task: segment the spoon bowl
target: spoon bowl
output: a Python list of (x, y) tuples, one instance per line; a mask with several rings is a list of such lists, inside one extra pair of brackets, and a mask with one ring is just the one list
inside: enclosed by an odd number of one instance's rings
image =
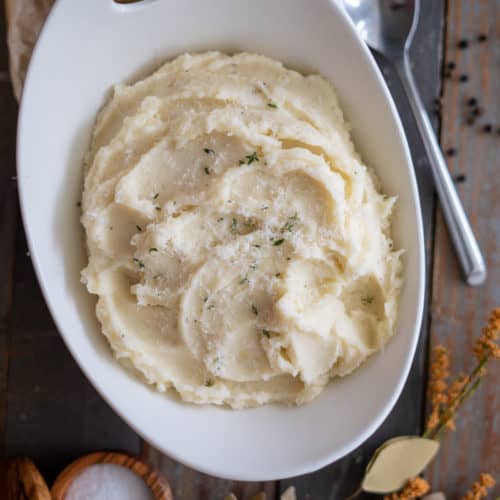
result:
[(370, 47), (390, 59), (402, 58), (405, 50), (411, 45), (418, 19), (420, 2), (416, 0), (344, 0), (345, 10), (353, 21), (358, 32)]

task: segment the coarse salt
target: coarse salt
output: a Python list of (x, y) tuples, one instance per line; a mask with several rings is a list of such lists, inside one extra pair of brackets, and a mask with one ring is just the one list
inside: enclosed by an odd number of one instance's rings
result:
[(115, 464), (97, 464), (88, 467), (73, 480), (65, 496), (65, 500), (154, 500), (152, 492), (143, 480), (137, 475), (129, 469)]

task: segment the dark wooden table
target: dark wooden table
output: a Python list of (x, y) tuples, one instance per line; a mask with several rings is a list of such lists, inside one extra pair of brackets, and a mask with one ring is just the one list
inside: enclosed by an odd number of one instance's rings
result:
[[(290, 484), (296, 487), (299, 499), (343, 499), (354, 490), (373, 451), (383, 440), (397, 435), (420, 433), (425, 421), (425, 390), (429, 349), (432, 345), (443, 343), (451, 349), (453, 366), (456, 372), (471, 369), (470, 348), (490, 309), (500, 304), (500, 183), (498, 154), (500, 150), (499, 112), (500, 83), (499, 0), (422, 0), (423, 10), (412, 58), (419, 87), (445, 150), (457, 150), (449, 159), (450, 170), (456, 177), (461, 196), (490, 266), (487, 285), (476, 289), (468, 288), (462, 281), (435, 196), (429, 166), (406, 101), (391, 67), (378, 59), (401, 114), (411, 148), (419, 184), (425, 228), (428, 284), (424, 320), (417, 353), (405, 389), (390, 416), (370, 439), (347, 457), (315, 473), (278, 482), (260, 483), (236, 483), (200, 474), (162, 455), (141, 440), (104, 402), (84, 377), (64, 346), (49, 315), (34, 275), (19, 214), (15, 173), (15, 133), (17, 109), (9, 81), (4, 19), (0, 20), (0, 428), (2, 455), (31, 456), (50, 483), (65, 465), (82, 454), (95, 450), (116, 449), (141, 454), (159, 467), (170, 481), (176, 499), (220, 500), (232, 489), (240, 498), (248, 498), (263, 489), (272, 500)], [(482, 470), (490, 472), (500, 480), (500, 394), (498, 390), (499, 371), (496, 365), (474, 398), (461, 413), (456, 432), (448, 436), (439, 455), (427, 473), (434, 489), (446, 491), (449, 498), (459, 498)], [(472, 124), (468, 124), (467, 100), (476, 96), (484, 113)], [(467, 50), (460, 50), (456, 44), (462, 37), (470, 41)], [(486, 42), (478, 42), (475, 37), (482, 33), (489, 35)], [(492, 133), (482, 128), (492, 124)], [(450, 76), (449, 63), (456, 65)]]

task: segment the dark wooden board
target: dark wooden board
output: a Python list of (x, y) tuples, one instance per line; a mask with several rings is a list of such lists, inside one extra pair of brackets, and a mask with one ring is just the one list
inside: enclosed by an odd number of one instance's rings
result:
[(160, 470), (170, 483), (175, 500), (223, 500), (225, 496), (232, 492), (236, 495), (239, 500), (250, 499), (255, 495), (261, 492), (265, 492), (268, 500), (275, 498), (279, 498), (276, 482), (243, 482), (231, 481), (206, 475), (181, 464), (160, 453), (156, 450), (146, 443), (143, 443), (143, 456)]
[[(500, 137), (498, 130), (500, 123), (500, 39), (500, 3), (496, 0), (471, 1), (467, 0), (450, 0), (448, 5), (445, 56), (445, 63), (454, 62), (456, 67), (452, 78), (446, 78), (443, 85), (442, 142), (444, 149), (455, 148), (458, 154), (449, 158), (448, 164), (453, 175), (465, 174), (466, 180), (458, 185), (461, 197), (486, 258), (489, 273), (486, 286), (475, 289), (465, 286), (461, 278), (441, 214), (437, 215), (431, 312), (432, 316), (431, 341), (433, 345), (440, 343), (450, 348), (453, 372), (469, 371), (473, 363), (471, 348), (474, 338), (478, 336), (490, 309), (500, 306)], [(491, 364), (488, 375), (480, 389), (461, 411), (457, 423), (457, 430), (444, 439), (441, 451), (431, 468), (429, 476), (435, 489), (446, 491), (450, 498), (460, 498), (481, 472), (490, 472), (498, 481), (491, 495), (493, 499), (500, 495), (500, 369), (500, 362)], [(467, 100), (475, 96), (485, 113), (472, 125), (467, 125)], [(465, 37), (470, 43), (468, 50), (458, 50), (457, 43)], [(476, 36), (485, 32), (490, 40), (484, 43), (477, 43)], [(486, 133), (481, 129), (490, 122), (494, 127), (493, 133)], [(463, 73), (470, 79), (463, 84), (457, 81)]]
[[(8, 312), (12, 302), (13, 276), (15, 243), (15, 232), (18, 218), (17, 207), (17, 198), (15, 176), (15, 132), (17, 112), (17, 106), (13, 98), (11, 87), (8, 77), (8, 57), (5, 43), (0, 43), (0, 183), (0, 435), (4, 436), (7, 406), (6, 401), (8, 366), (6, 325)], [(4, 19), (0, 15), (0, 35), (5, 35)], [(0, 445), (0, 451), (4, 449), (3, 439)]]

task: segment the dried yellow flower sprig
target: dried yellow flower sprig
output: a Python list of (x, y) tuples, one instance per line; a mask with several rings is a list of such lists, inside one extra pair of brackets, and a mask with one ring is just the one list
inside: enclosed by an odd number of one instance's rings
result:
[(473, 351), (477, 359), (480, 361), (485, 358), (490, 358), (490, 357), (498, 359), (500, 358), (500, 347), (497, 343), (500, 333), (500, 308), (496, 308), (491, 313), (487, 325), (482, 329), (482, 334), (476, 342), (474, 346)]
[[(470, 380), (468, 376), (461, 374), (450, 386), (447, 397), (449, 402), (449, 411), (455, 413), (458, 407), (460, 399), (460, 395)], [(455, 430), (455, 424), (453, 418), (450, 418), (446, 424), (446, 428), (451, 430)]]
[(471, 488), (471, 490), (466, 493), (462, 500), (480, 500), (486, 497), (488, 493), (488, 489), (494, 486), (496, 482), (494, 478), (489, 474), (485, 473), (481, 473), (479, 477), (478, 481), (474, 482)]
[(431, 489), (429, 484), (424, 478), (418, 477), (409, 480), (405, 485), (402, 490), (396, 493), (393, 493), (384, 497), (384, 500), (412, 500), (420, 497), (427, 493)]
[[(383, 453), (392, 445), (414, 439), (416, 444), (418, 439), (425, 443), (433, 443), (439, 447), (439, 441), (443, 433), (447, 428), (454, 429), (453, 419), (458, 409), (474, 392), (478, 387), (486, 373), (485, 365), (492, 359), (500, 359), (500, 348), (498, 341), (500, 334), (500, 307), (492, 310), (485, 327), (481, 330), (481, 335), (474, 343), (473, 352), (477, 362), (475, 367), (469, 375), (461, 374), (454, 382), (449, 383), (450, 369), (449, 351), (443, 346), (439, 345), (434, 348), (430, 370), (429, 391), (429, 399), (431, 403), (431, 411), (428, 419), (427, 427), (421, 439), (414, 436), (402, 436), (388, 441), (379, 447), (368, 465), (361, 486), (346, 500), (352, 500), (358, 497), (363, 491), (372, 492), (387, 492), (391, 490), (394, 479), (393, 475), (390, 482), (384, 481), (388, 475), (381, 465)], [(397, 481), (400, 485), (406, 481), (400, 491), (384, 496), (385, 500), (408, 500), (418, 498), (427, 493), (429, 489), (428, 483), (420, 477), (407, 478), (421, 473), (432, 459), (434, 454), (427, 456), (419, 466), (418, 470), (409, 474), (399, 471), (401, 475)], [(495, 484), (494, 478), (484, 472), (462, 500), (481, 500), (487, 493), (488, 488)], [(374, 471), (378, 465), (377, 475)], [(400, 449), (398, 453), (404, 455)]]
[(455, 429), (453, 418), (458, 408), (466, 399), (472, 395), (479, 385), (485, 373), (485, 366), (490, 359), (500, 359), (500, 347), (497, 342), (500, 334), (500, 308), (496, 308), (490, 314), (487, 324), (482, 330), (482, 334), (476, 341), (473, 348), (473, 352), (477, 360), (476, 365), (469, 376), (461, 375), (448, 386), (449, 368), (449, 357), (447, 349), (440, 345), (433, 348), (433, 360), (431, 364), (429, 387), (429, 395), (432, 405), (424, 437), (439, 439), (446, 428)]
[(428, 420), (427, 429), (433, 429), (439, 424), (441, 410), (448, 402), (448, 396), (446, 392), (448, 387), (449, 367), (450, 364), (448, 351), (443, 345), (436, 345), (433, 350), (433, 358), (430, 369), (430, 376), (428, 386), (428, 394), (432, 407)]

